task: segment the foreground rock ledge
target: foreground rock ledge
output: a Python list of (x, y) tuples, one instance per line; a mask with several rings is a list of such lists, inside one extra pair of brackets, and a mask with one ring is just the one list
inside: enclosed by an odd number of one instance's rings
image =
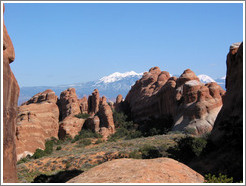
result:
[(179, 162), (169, 158), (158, 158), (156, 159), (141, 160), (137, 159), (120, 159), (114, 160), (107, 162), (95, 167), (84, 173), (68, 181), (67, 183), (203, 183), (205, 179), (201, 175), (193, 170), (187, 166)]

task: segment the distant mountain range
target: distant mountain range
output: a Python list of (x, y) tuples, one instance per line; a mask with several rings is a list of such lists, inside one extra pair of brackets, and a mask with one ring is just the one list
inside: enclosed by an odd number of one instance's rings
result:
[[(68, 88), (72, 87), (76, 89), (77, 96), (80, 98), (90, 95), (93, 91), (94, 89), (98, 89), (101, 96), (103, 95), (107, 97), (109, 100), (114, 101), (118, 94), (120, 94), (124, 97), (126, 96), (132, 85), (134, 85), (136, 81), (142, 77), (143, 73), (137, 73), (133, 71), (123, 73), (115, 72), (115, 73), (108, 75), (110, 76), (105, 76), (95, 81), (91, 81), (83, 83), (78, 83), (66, 85), (50, 86), (43, 86), (25, 87), (21, 87), (20, 90), (20, 94), (18, 102), (19, 105), (28, 100), (37, 93), (42, 92), (47, 89), (52, 89), (56, 94), (59, 97), (60, 93)], [(217, 82), (224, 90), (225, 88), (225, 77), (220, 78), (216, 79), (215, 80), (210, 77), (206, 75), (202, 74), (203, 75), (198, 75), (199, 79), (204, 83), (213, 82)]]

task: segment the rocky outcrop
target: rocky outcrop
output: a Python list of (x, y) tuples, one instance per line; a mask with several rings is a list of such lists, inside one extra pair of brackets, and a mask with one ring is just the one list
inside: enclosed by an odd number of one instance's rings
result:
[(59, 128), (59, 139), (63, 139), (69, 136), (69, 137), (73, 138), (77, 135), (78, 135), (82, 128), (85, 122), (85, 119), (77, 118), (73, 116), (67, 116), (61, 123), (60, 121)]
[(60, 112), (60, 119), (62, 120), (59, 125), (59, 139), (63, 139), (67, 136), (74, 138), (81, 130), (85, 121), (84, 119), (78, 118), (74, 116), (81, 113), (86, 113), (88, 108), (88, 107), (86, 103), (86, 97), (83, 98), (79, 100), (77, 97), (76, 92), (74, 88), (69, 88), (61, 93), (60, 96), (59, 104)]
[(171, 115), (174, 121), (173, 130), (185, 131), (197, 135), (203, 134), (211, 131), (216, 117), (222, 105), (222, 98), (225, 92), (217, 83), (202, 84), (194, 72), (189, 69), (185, 70), (179, 78), (175, 77), (170, 77), (169, 73), (165, 71), (161, 71), (158, 67), (154, 67), (144, 74), (142, 78), (138, 80), (129, 92), (125, 100), (125, 102), (129, 105), (131, 112), (131, 116), (137, 123), (146, 120), (150, 120), (150, 118), (160, 118), (163, 116), (167, 116)]
[(110, 107), (107, 102), (106, 97), (103, 96), (102, 99), (101, 103), (100, 103), (98, 115), (100, 119), (100, 129), (99, 133), (105, 138), (106, 138), (110, 135), (114, 133), (115, 133), (115, 129), (113, 117), (113, 113), (111, 108)]
[(88, 98), (88, 113), (92, 115), (96, 114), (99, 110), (99, 108), (100, 98), (98, 89), (95, 89), (92, 94), (92, 96), (91, 94)]
[(170, 77), (169, 73), (165, 71), (161, 71), (158, 67), (154, 67), (149, 70), (149, 72), (145, 72), (140, 80), (136, 81), (135, 85), (133, 86), (127, 95), (125, 99), (125, 102), (129, 105), (131, 112), (131, 116), (136, 122), (140, 121), (147, 120), (150, 118), (148, 117), (154, 116), (158, 117), (159, 115), (158, 100), (156, 97), (156, 95), (161, 88), (167, 81)]
[(158, 158), (156, 159), (142, 160), (134, 159), (121, 159), (109, 161), (93, 168), (68, 181), (67, 183), (203, 183), (204, 179), (201, 175), (196, 172), (185, 165), (176, 161), (172, 159), (166, 158)]
[(76, 92), (74, 88), (68, 88), (68, 89), (62, 92), (61, 91), (60, 98), (59, 102), (60, 112), (61, 117), (60, 115), (61, 120), (65, 119), (67, 116), (79, 114), (81, 111), (80, 106), (80, 102), (77, 97)]
[[(115, 133), (115, 128), (114, 124), (112, 108), (110, 106), (107, 102), (107, 100), (105, 96), (104, 95), (101, 99), (99, 96), (99, 93), (97, 89), (95, 89), (91, 96), (89, 96), (88, 102), (89, 108), (94, 108), (92, 109), (88, 109), (92, 111), (89, 111), (91, 115), (92, 116), (88, 118), (85, 123), (84, 126), (85, 129), (89, 129), (102, 135), (105, 140), (109, 137), (108, 136), (114, 133)], [(98, 110), (96, 113), (93, 112), (97, 110)]]
[(202, 173), (210, 173), (217, 174), (222, 173), (234, 178), (234, 181), (239, 181), (243, 180), (243, 44), (241, 43), (238, 49), (239, 44), (237, 43), (231, 46), (229, 52), (227, 56), (227, 74), (226, 78), (227, 86), (227, 91), (223, 100), (223, 106), (220, 111), (217, 117), (207, 145), (203, 152), (203, 153), (199, 160), (191, 164), (195, 169)]
[(46, 140), (52, 137), (58, 138), (59, 120), (59, 110), (56, 104), (57, 100), (57, 96), (54, 94), (56, 93), (49, 89), (37, 94), (31, 98), (31, 99), (20, 106), (18, 110), (17, 126), (16, 131), (16, 141), (17, 161), (28, 154), (32, 155), (37, 148), (44, 149)]
[(80, 110), (81, 113), (88, 113), (88, 101), (86, 97), (83, 97), (83, 98), (79, 100)]
[(121, 112), (119, 111), (123, 110), (123, 97), (120, 93), (116, 98), (116, 102), (114, 104), (114, 108), (116, 112)]
[[(16, 163), (16, 149), (15, 138), (16, 128), (17, 109), (17, 105), (19, 94), (19, 86), (15, 77), (10, 67), (10, 63), (14, 62), (15, 56), (14, 48), (10, 38), (5, 25), (3, 21), (3, 129), (2, 127), (3, 133), (3, 152), (2, 157), (3, 155), (3, 183), (13, 183), (17, 182)], [(3, 6), (3, 11), (5, 10)]]

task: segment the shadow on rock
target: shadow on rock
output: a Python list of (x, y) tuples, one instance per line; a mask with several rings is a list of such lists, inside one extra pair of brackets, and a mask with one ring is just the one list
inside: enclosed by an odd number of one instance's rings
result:
[(78, 176), (79, 174), (83, 173), (83, 171), (75, 169), (71, 170), (61, 171), (56, 174), (48, 176), (44, 174), (42, 174), (36, 177), (32, 183), (64, 183), (73, 178), (74, 177)]

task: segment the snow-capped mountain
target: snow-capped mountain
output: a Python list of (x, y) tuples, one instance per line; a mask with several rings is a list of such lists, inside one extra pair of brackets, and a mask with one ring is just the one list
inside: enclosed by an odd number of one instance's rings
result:
[(142, 73), (137, 73), (133, 71), (131, 71), (129, 72), (122, 73), (116, 72), (115, 73), (108, 75), (110, 76), (105, 76), (99, 79), (99, 81), (95, 84), (106, 83), (111, 83), (122, 80), (123, 79), (129, 77), (139, 77), (139, 78), (144, 74)]
[(100, 94), (105, 96), (109, 99), (114, 100), (117, 96), (118, 94), (122, 94), (123, 97), (125, 97), (130, 89), (131, 89), (131, 87), (136, 81), (142, 77), (143, 73), (137, 73), (133, 71), (129, 71), (124, 73), (116, 72), (107, 76), (105, 76), (96, 81), (92, 81), (84, 83), (78, 83), (66, 85), (52, 86), (48, 86), (26, 87), (21, 87), (20, 90), (20, 95), (18, 103), (19, 105), (31, 98), (34, 95), (47, 89), (52, 89), (56, 94), (59, 97), (60, 93), (68, 88), (72, 87), (76, 89), (77, 96), (80, 98), (90, 95), (93, 91), (94, 89), (98, 89)]
[[(20, 90), (20, 95), (18, 103), (19, 105), (24, 102), (31, 98), (34, 95), (47, 89), (52, 89), (56, 94), (59, 97), (60, 93), (68, 88), (72, 87), (76, 89), (77, 96), (80, 98), (90, 95), (93, 91), (94, 89), (98, 89), (101, 96), (103, 95), (107, 97), (108, 99), (113, 100), (117, 97), (118, 94), (120, 94), (124, 97), (125, 97), (131, 88), (131, 86), (135, 84), (136, 81), (142, 77), (143, 73), (137, 73), (133, 71), (129, 71), (124, 73), (116, 72), (107, 76), (105, 76), (95, 81), (92, 81), (84, 83), (78, 83), (66, 85), (52, 86), (47, 86), (25, 87), (21, 87)], [(212, 82), (216, 81), (224, 90), (225, 88), (225, 77), (219, 78), (214, 80), (214, 79), (206, 75), (202, 74), (198, 76), (201, 82), (205, 83)]]
[(225, 87), (225, 80), (226, 76), (224, 76), (220, 78), (215, 79), (215, 80), (209, 76), (204, 74), (200, 74), (202, 75), (198, 75), (198, 77), (202, 83), (204, 83), (215, 82), (219, 85), (225, 90), (226, 90)]
[(204, 74), (202, 74), (197, 76), (200, 80), (202, 83), (207, 83), (214, 82), (216, 81), (209, 76)]

